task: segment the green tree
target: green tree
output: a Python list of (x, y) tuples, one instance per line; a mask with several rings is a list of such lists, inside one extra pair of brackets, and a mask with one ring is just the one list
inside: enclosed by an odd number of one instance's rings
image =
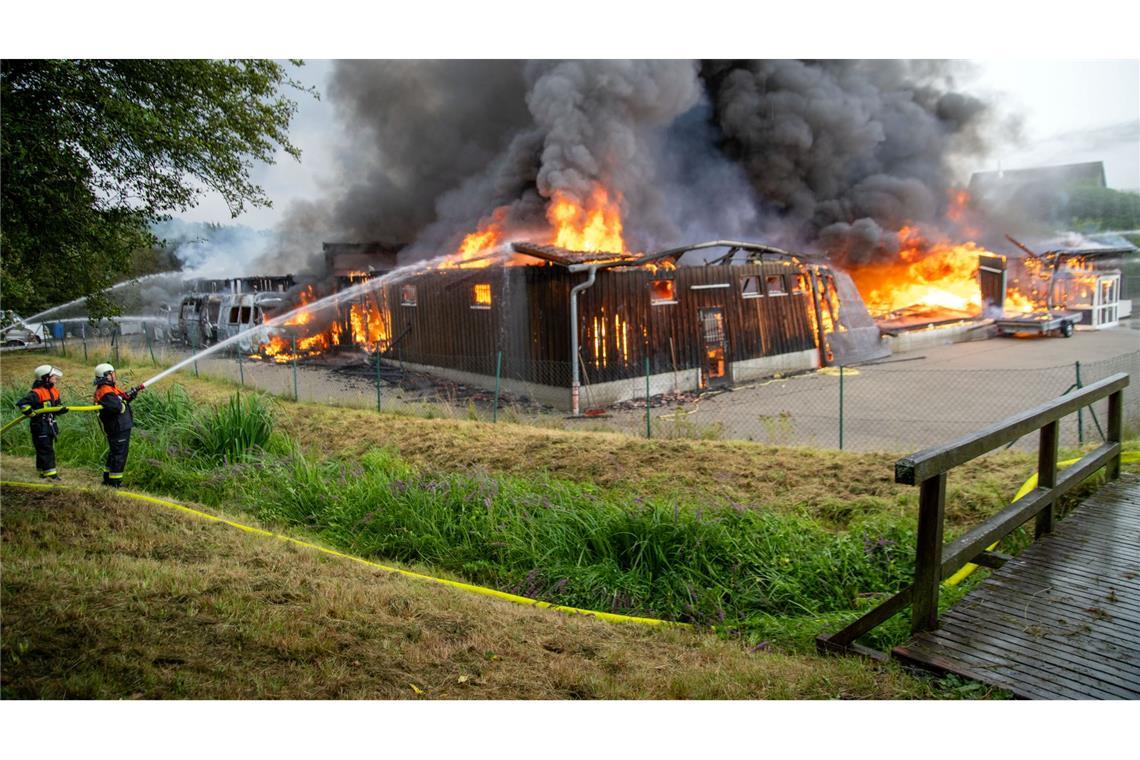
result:
[(235, 218), (247, 206), (271, 206), (270, 200), (249, 175), (256, 160), (273, 164), (278, 148), (299, 160), (300, 152), (288, 139), (288, 126), (298, 106), (281, 92), (288, 88), (305, 91), (278, 62), (260, 60), (2, 60), (0, 64), (0, 290), (4, 308), (27, 314), (85, 295), (93, 317), (110, 313), (114, 306), (99, 293), (131, 270), (131, 253), (157, 245), (150, 226), (169, 212), (190, 209), (205, 192), (220, 192)]
[(1061, 221), (1072, 227), (1085, 231), (1123, 230), (1140, 229), (1140, 194), (1098, 187), (1079, 187), (1072, 190), (1062, 211)]

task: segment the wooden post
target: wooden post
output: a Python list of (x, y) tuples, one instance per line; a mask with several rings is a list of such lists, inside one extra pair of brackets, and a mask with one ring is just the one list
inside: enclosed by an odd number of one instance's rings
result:
[[(1083, 422), (1083, 407), (1077, 410), (1078, 426), (1078, 441), (1079, 445), (1084, 445)], [(1077, 391), (1083, 387), (1081, 378), (1080, 365), (1080, 361), (1075, 361), (1075, 384)]]
[[(1107, 442), (1120, 444), (1123, 436), (1123, 388), (1111, 394), (1108, 399)], [(1121, 455), (1119, 449), (1106, 468), (1106, 475), (1109, 480), (1118, 479), (1120, 474)]]
[(920, 494), (914, 584), (912, 604), (912, 633), (936, 629), (938, 620), (938, 602), (941, 573), (946, 482), (946, 472), (925, 479), (920, 485)]
[(86, 331), (87, 324), (86, 322), (82, 324), (82, 329), (81, 334), (83, 346), (84, 354), (84, 362), (86, 363), (89, 361), (88, 356), (88, 349)]
[[(1058, 445), (1060, 421), (1056, 420), (1043, 426), (1040, 431), (1038, 465), (1038, 488), (1055, 488), (1057, 473)], [(1051, 532), (1053, 528), (1055, 503), (1051, 499), (1049, 504), (1038, 513), (1035, 520), (1035, 539)]]

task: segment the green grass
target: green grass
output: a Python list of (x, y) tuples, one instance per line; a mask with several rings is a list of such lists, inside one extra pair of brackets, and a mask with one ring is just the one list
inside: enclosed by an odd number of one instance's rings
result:
[(7, 699), (269, 699), (903, 699), (964, 696), (929, 679), (909, 677), (899, 666), (870, 664), (857, 659), (791, 654), (685, 629), (613, 624), (503, 602), (379, 572), (375, 569), (104, 492), (36, 491), (4, 488), (1, 590), (5, 624), (0, 642), (0, 697)]
[[(690, 622), (800, 651), (810, 650), (816, 633), (835, 629), (908, 582), (913, 571), (914, 523), (912, 493), (895, 496), (850, 478), (848, 493), (799, 493), (793, 503), (700, 503), (677, 491), (637, 490), (534, 470), (519, 475), (456, 462), (431, 468), (413, 463), (394, 447), (371, 447), (354, 454), (351, 441), (322, 455), (277, 431), (280, 404), (257, 394), (236, 394), (214, 403), (195, 402), (178, 385), (139, 396), (127, 485), (215, 507), (241, 510), (268, 524), (314, 536), (340, 549), (369, 558), (407, 563), (526, 596), (577, 607)], [(70, 467), (89, 467), (101, 461), (106, 447), (93, 414), (63, 416), (59, 460)], [(1011, 497), (984, 477), (951, 491), (959, 515), (980, 518)], [(798, 459), (820, 471), (819, 455), (800, 451), (763, 474), (778, 489), (787, 484)], [(868, 640), (886, 647), (906, 636), (899, 617)], [(3, 441), (4, 452), (30, 457), (28, 435), (10, 432)], [(650, 455), (671, 444), (639, 441), (636, 447)], [(3, 388), (5, 400), (17, 389)]]
[[(776, 641), (791, 648), (808, 650), (821, 622), (852, 615), (864, 594), (893, 592), (906, 583), (912, 571), (913, 527), (902, 520), (863, 519), (854, 530), (832, 532), (810, 517), (734, 506), (702, 507), (677, 500), (621, 496), (617, 490), (540, 474), (527, 476), (493, 475), (479, 469), (454, 472), (425, 471), (408, 463), (391, 449), (372, 449), (358, 458), (315, 457), (274, 432), (274, 403), (260, 396), (236, 394), (221, 404), (197, 406), (177, 386), (139, 396), (128, 476), (135, 487), (215, 506), (236, 507), (269, 524), (312, 534), (336, 547), (366, 557), (416, 564), (510, 592), (571, 606), (696, 623)], [(74, 466), (100, 461), (106, 449), (94, 415), (65, 416), (57, 450), (61, 461)], [(24, 436), (8, 435), (3, 448), (12, 454), (31, 454)]]

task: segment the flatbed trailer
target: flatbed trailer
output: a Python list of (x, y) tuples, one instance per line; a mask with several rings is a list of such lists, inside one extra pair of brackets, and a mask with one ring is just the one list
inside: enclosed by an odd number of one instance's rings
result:
[(1081, 314), (1073, 311), (1054, 310), (1045, 312), (1036, 312), (1010, 317), (1005, 316), (995, 319), (994, 323), (999, 335), (1011, 335), (1017, 333), (1034, 333), (1044, 335), (1059, 335), (1066, 338), (1071, 337), (1075, 329), (1075, 325), (1081, 321)]

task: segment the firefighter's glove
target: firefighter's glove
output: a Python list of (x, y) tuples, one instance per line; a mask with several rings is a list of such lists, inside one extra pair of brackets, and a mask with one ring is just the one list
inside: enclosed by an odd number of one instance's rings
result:
[(19, 408), (24, 416), (29, 418), (33, 416), (34, 410), (29, 406)]
[(140, 392), (140, 388), (136, 386), (129, 389), (126, 394), (126, 398), (128, 402), (133, 402)]
[(69, 407), (65, 406), (61, 406), (55, 414), (58, 415), (66, 414), (69, 410)]

